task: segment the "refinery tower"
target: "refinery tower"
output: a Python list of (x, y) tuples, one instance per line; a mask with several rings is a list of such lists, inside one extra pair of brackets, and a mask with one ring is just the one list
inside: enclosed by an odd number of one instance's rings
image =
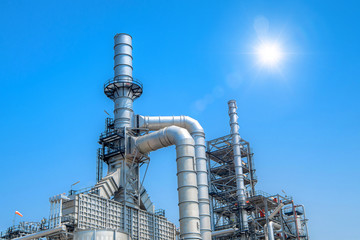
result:
[[(288, 239), (309, 240), (304, 206), (295, 204), (291, 197), (267, 193), (254, 189), (257, 181), (254, 165), (253, 153), (249, 143), (240, 136), (237, 112), (237, 102), (231, 99), (228, 103), (230, 126), (230, 134), (216, 139), (206, 141), (204, 131), (199, 122), (189, 116), (142, 116), (133, 111), (133, 102), (143, 94), (143, 84), (133, 78), (133, 55), (132, 36), (122, 33), (114, 36), (114, 77), (104, 84), (104, 94), (114, 102), (114, 118), (105, 118), (105, 132), (100, 134), (96, 174), (96, 184), (86, 189), (76, 191), (72, 190), (67, 194), (61, 194), (50, 198), (50, 217), (39, 222), (22, 222), (18, 225), (11, 226), (0, 234), (1, 239), (78, 239), (121, 240), (125, 239), (152, 240), (198, 239), (209, 240), (239, 239), (244, 240), (271, 239)], [(177, 172), (173, 173), (177, 180), (179, 222), (175, 224), (167, 221), (164, 210), (155, 208), (140, 178), (140, 168), (148, 164), (150, 160), (149, 153), (173, 145), (177, 148), (173, 160), (177, 165)], [(105, 165), (107, 173), (103, 174)]]

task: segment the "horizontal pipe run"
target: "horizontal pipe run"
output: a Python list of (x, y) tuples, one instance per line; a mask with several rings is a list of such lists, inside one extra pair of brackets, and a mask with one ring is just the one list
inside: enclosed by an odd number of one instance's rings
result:
[(212, 237), (222, 236), (227, 235), (233, 234), (235, 232), (239, 230), (236, 228), (230, 228), (228, 229), (220, 230), (212, 232)]

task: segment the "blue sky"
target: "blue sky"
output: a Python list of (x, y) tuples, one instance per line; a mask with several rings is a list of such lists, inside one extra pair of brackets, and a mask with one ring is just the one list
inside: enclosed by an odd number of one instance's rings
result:
[[(0, 200), (0, 229), (4, 230), (11, 225), (14, 210), (21, 211), (24, 221), (36, 221), (49, 215), (48, 197), (68, 191), (72, 183), (80, 180), (79, 188), (93, 185), (95, 181), (95, 168), (97, 140), (104, 127), (105, 110), (112, 113), (112, 102), (103, 95), (103, 83), (113, 75), (113, 37), (118, 31), (133, 35), (134, 75), (144, 83), (144, 95), (134, 103), (135, 112), (144, 115), (188, 115), (198, 119), (204, 128), (209, 140), (229, 133), (227, 109), (227, 101), (234, 98), (238, 101), (241, 136), (252, 143), (259, 182), (257, 189), (272, 193), (279, 193), (284, 190), (307, 208), (310, 236), (314, 239), (336, 240), (341, 239), (353, 240), (360, 239), (360, 234), (356, 230), (359, 213), (360, 181), (359, 142), (360, 138), (359, 117), (360, 31), (358, 25), (358, 5), (356, 1), (337, 2), (325, 1), (4, 1), (0, 1), (0, 99), (1, 165), (0, 186), (2, 193)], [(152, 159), (145, 183), (151, 197), (158, 208), (164, 208), (170, 221), (177, 222), (178, 217), (174, 149), (170, 148), (151, 153)], [(257, 44), (262, 40), (278, 41), (286, 54), (278, 69), (269, 70), (258, 66), (256, 56), (252, 54)]]

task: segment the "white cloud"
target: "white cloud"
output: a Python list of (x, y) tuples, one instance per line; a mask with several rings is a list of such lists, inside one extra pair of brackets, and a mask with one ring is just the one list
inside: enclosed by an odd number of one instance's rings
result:
[(205, 110), (206, 109), (208, 105), (212, 104), (216, 99), (222, 97), (224, 93), (224, 89), (222, 87), (218, 86), (217, 86), (213, 88), (212, 93), (204, 95), (203, 97), (195, 101), (193, 105), (194, 105), (194, 107), (197, 112), (201, 112)]

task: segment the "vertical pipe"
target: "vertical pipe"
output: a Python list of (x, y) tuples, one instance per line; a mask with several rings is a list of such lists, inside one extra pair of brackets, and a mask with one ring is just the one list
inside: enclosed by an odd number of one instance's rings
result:
[(248, 141), (248, 162), (250, 170), (249, 170), (251, 182), (251, 196), (255, 196), (255, 184), (254, 179), (255, 181), (254, 174), (253, 157), (251, 151), (250, 143)]
[(211, 240), (211, 223), (210, 206), (208, 184), (208, 180), (207, 163), (206, 156), (205, 137), (204, 133), (190, 133), (195, 142), (195, 147), (196, 167), (197, 177), (198, 195), (199, 205), (200, 225), (201, 235), (203, 240)]
[(306, 240), (309, 240), (308, 230), (306, 218), (306, 214), (304, 205), (298, 205), (298, 207), (302, 207), (304, 216), (304, 222), (306, 230)]
[(297, 218), (296, 207), (294, 204), (293, 200), (292, 202), (292, 204), (294, 215), (295, 225), (296, 229), (297, 239), (300, 240), (299, 229)]
[(241, 231), (248, 230), (247, 212), (244, 208), (246, 204), (245, 190), (243, 170), (242, 168), (241, 151), (240, 139), (241, 139), (239, 132), (238, 117), (236, 109), (237, 109), (236, 102), (235, 100), (230, 100), (228, 103), (229, 110), (230, 124), (232, 137), (232, 141), (234, 160), (235, 172), (237, 188), (237, 196), (239, 203), (240, 207), (241, 223)]
[[(215, 218), (213, 210), (214, 208), (213, 198), (209, 196), (210, 210), (211, 220), (210, 218), (211, 224), (211, 230), (214, 231), (215, 222)], [(211, 166), (210, 159), (207, 159), (208, 171), (208, 184), (209, 182), (208, 192), (212, 191), (210, 183), (211, 179)], [(211, 148), (210, 147), (209, 142), (207, 142), (207, 149)]]
[(265, 234), (269, 237), (268, 238), (272, 237), (270, 235), (270, 224), (268, 210), (269, 212), (268, 207), (268, 198), (264, 198), (264, 208), (265, 214), (266, 224), (264, 226), (264, 230)]
[(132, 62), (132, 37), (129, 35), (124, 33), (120, 33), (115, 35), (114, 40), (114, 77), (116, 77), (130, 81), (132, 80), (132, 69), (133, 71)]
[[(285, 237), (285, 228), (283, 214), (283, 210), (282, 208), (279, 212), (280, 214), (281, 229), (282, 231), (282, 240), (286, 240)], [(280, 195), (278, 194), (277, 196), (280, 201), (279, 200), (280, 204), (282, 203), (282, 200), (280, 200)]]
[(131, 84), (133, 80), (132, 75), (132, 37), (127, 34), (121, 33), (115, 35), (114, 40), (114, 85), (118, 88), (114, 95), (114, 101), (115, 105), (114, 110), (114, 124), (117, 129), (125, 127), (132, 127), (133, 109), (133, 93), (131, 89)]

